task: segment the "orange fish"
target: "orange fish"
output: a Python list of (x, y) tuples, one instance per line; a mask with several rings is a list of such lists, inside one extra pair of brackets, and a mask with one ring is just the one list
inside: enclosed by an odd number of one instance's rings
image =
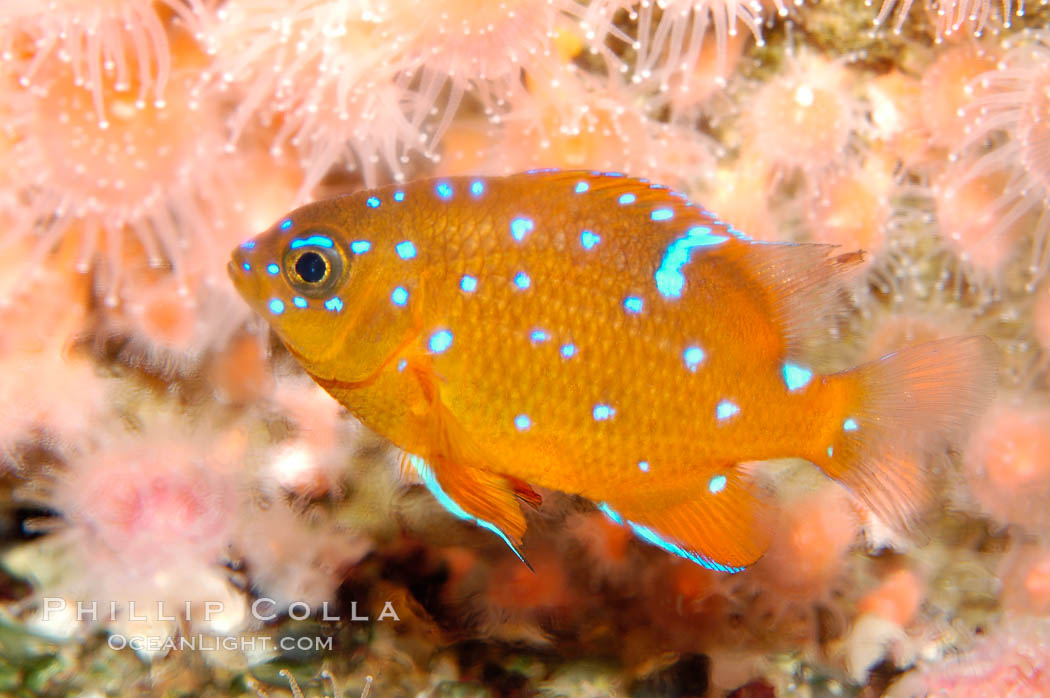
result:
[(741, 463), (794, 456), (807, 459), (847, 487), (888, 524), (907, 527), (930, 492), (919, 465), (946, 454), (949, 442), (991, 398), (995, 384), (994, 351), (986, 337), (959, 338), (913, 347), (849, 371), (821, 376), (805, 362), (806, 346), (827, 337), (839, 289), (863, 254), (832, 255), (829, 245), (757, 243), (666, 187), (612, 173), (537, 171), (505, 177), (423, 180), (304, 205), (234, 252), (229, 272), (238, 289), (315, 380), (359, 419), (413, 456), (428, 486), (452, 512), (497, 532), (517, 551), (527, 526), (519, 502), (539, 503), (531, 484), (582, 495), (648, 542), (714, 570), (736, 571), (758, 560), (767, 544), (766, 506)]

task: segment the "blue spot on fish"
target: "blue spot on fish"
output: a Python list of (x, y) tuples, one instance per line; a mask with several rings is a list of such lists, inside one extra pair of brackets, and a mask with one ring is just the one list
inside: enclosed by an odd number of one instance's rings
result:
[(700, 363), (704, 360), (705, 356), (704, 350), (696, 346), (690, 346), (683, 353), (683, 358), (686, 366), (690, 371), (695, 372)]
[(307, 307), (308, 303), (305, 298), (297, 296), (293, 298), (293, 304), (298, 308), (303, 309)]
[(460, 286), (461, 290), (467, 293), (471, 293), (475, 291), (477, 287), (477, 280), (475, 277), (468, 275), (464, 275), (460, 281)]
[(531, 425), (531, 421), (529, 417), (524, 414), (519, 414), (514, 419), (514, 425), (519, 431), (523, 431), (529, 429)]
[(514, 284), (520, 289), (526, 289), (530, 287), (531, 281), (528, 275), (524, 272), (519, 272), (514, 278)]
[(441, 182), (436, 185), (436, 192), (439, 197), (444, 200), (449, 200), (453, 195), (453, 190), (450, 184), (446, 182)]
[(708, 489), (710, 493), (715, 494), (722, 492), (725, 488), (727, 484), (727, 480), (726, 476), (720, 474), (714, 476), (709, 480)]
[(650, 466), (649, 462), (644, 460), (637, 463), (638, 467), (640, 471), (645, 472), (649, 472)]
[(415, 257), (417, 253), (415, 246), (411, 241), (404, 241), (397, 244), (395, 248), (398, 255), (400, 257), (407, 260)]
[(246, 271), (250, 271), (251, 269), (251, 265), (246, 262), (242, 264), (242, 268)]
[(256, 246), (256, 242), (252, 239), (241, 244), (240, 247), (245, 250), (252, 250)]
[(276, 298), (269, 301), (269, 308), (271, 312), (276, 315), (279, 315), (285, 311), (285, 305), (282, 300)]
[(403, 306), (407, 303), (409, 295), (407, 290), (399, 285), (393, 291), (391, 295), (391, 299), (394, 304), (399, 306)]
[(371, 249), (371, 242), (366, 240), (356, 240), (351, 243), (350, 247), (352, 252), (356, 254), (363, 254)]
[(673, 210), (669, 208), (659, 208), (652, 211), (650, 215), (651, 219), (656, 222), (669, 220), (669, 219), (673, 218), (674, 214)]
[(447, 330), (439, 330), (431, 335), (428, 345), (431, 351), (437, 353), (441, 353), (445, 351), (452, 345), (453, 337), (452, 333)]
[(320, 235), (312, 235), (305, 238), (301, 238), (294, 240), (290, 243), (290, 249), (297, 249), (306, 246), (318, 246), (328, 248), (334, 247), (334, 243), (329, 237)]
[(634, 314), (641, 313), (643, 308), (643, 302), (641, 298), (636, 296), (629, 296), (624, 300), (623, 305), (627, 312)]
[(659, 292), (664, 296), (670, 298), (677, 298), (681, 296), (686, 282), (681, 270), (690, 261), (691, 251), (695, 248), (721, 244), (729, 239), (725, 236), (712, 234), (710, 228), (706, 226), (694, 226), (687, 231), (685, 236), (679, 238), (672, 242), (667, 249), (655, 274), (655, 279)]
[(833, 455), (834, 451), (833, 446), (829, 446), (827, 449), (827, 454), (829, 458), (834, 456)]
[(718, 420), (726, 420), (740, 412), (740, 408), (735, 404), (727, 400), (722, 400), (716, 407), (716, 416)]
[(618, 202), (622, 205), (626, 205), (634, 203), (636, 200), (636, 195), (632, 193), (626, 193), (619, 196)]
[(581, 244), (585, 249), (589, 250), (596, 246), (600, 241), (601, 237), (597, 234), (589, 230), (584, 230), (581, 234)]
[(512, 236), (516, 241), (521, 242), (527, 234), (533, 230), (534, 226), (532, 219), (525, 217), (515, 217), (510, 224), (510, 228)]
[(843, 430), (848, 431), (854, 431), (858, 430), (859, 426), (854, 418), (847, 418), (843, 424)]
[(589, 185), (586, 181), (581, 181), (576, 184), (574, 189), (575, 193), (580, 194), (578, 193), (583, 193), (589, 190)]
[(393, 195), (393, 199), (398, 202), (402, 202), (405, 197), (404, 191), (396, 191)]
[(338, 312), (342, 310), (344, 306), (340, 298), (334, 297), (327, 300), (324, 304), (325, 308), (329, 310), (334, 312)]
[(398, 361), (397, 368), (397, 372), (403, 372), (407, 365), (407, 360), (403, 358)]
[(530, 334), (530, 339), (535, 343), (539, 343), (544, 342), (550, 339), (550, 335), (546, 332), (542, 330), (533, 330)]
[(603, 421), (611, 419), (615, 414), (615, 409), (608, 405), (600, 403), (594, 406), (592, 413), (594, 420), (599, 421)]
[(374, 196), (370, 196), (366, 201), (366, 205), (371, 208), (378, 208), (380, 205), (380, 200)]
[(782, 377), (789, 391), (794, 391), (803, 388), (809, 383), (812, 378), (813, 374), (811, 370), (790, 362), (785, 362), (782, 367)]
[(473, 180), (470, 186), (470, 191), (473, 196), (478, 197), (484, 193), (485, 187), (484, 183), (480, 180)]
[(570, 343), (570, 344), (561, 345), (560, 352), (563, 358), (568, 359), (575, 355), (576, 351), (575, 345)]
[(285, 231), (292, 227), (292, 222), (290, 219), (286, 219), (281, 222), (280, 226), (280, 230)]
[(274, 263), (269, 263), (266, 268), (268, 273), (272, 275), (275, 275), (279, 273), (280, 269), (278, 265)]

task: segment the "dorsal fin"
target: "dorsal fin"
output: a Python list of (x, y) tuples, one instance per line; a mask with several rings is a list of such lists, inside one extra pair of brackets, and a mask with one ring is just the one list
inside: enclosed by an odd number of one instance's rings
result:
[(714, 218), (714, 214), (706, 210), (699, 204), (690, 200), (686, 194), (676, 191), (665, 185), (642, 178), (632, 177), (616, 172), (605, 172), (594, 170), (534, 170), (507, 176), (506, 180), (518, 182), (523, 186), (534, 186), (538, 183), (554, 186), (564, 183), (565, 191), (581, 194), (600, 194), (612, 201), (624, 194), (633, 194), (638, 208), (644, 208), (647, 204), (672, 207), (684, 215), (684, 209), (690, 209), (690, 215), (698, 217), (693, 224)]

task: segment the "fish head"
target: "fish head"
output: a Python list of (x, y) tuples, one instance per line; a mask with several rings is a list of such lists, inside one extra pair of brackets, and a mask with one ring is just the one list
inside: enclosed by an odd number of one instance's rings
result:
[[(265, 318), (278, 336), (307, 368), (313, 371), (330, 364), (322, 373), (332, 375), (349, 368), (344, 360), (347, 353), (355, 355), (359, 364), (367, 364), (370, 354), (384, 351), (386, 334), (395, 334), (399, 323), (388, 299), (383, 303), (378, 296), (390, 271), (376, 251), (383, 233), (375, 228), (376, 221), (367, 218), (367, 200), (364, 194), (319, 201), (294, 210), (265, 231), (234, 248), (227, 270), (236, 289), (255, 311)], [(330, 366), (341, 361), (339, 370)]]

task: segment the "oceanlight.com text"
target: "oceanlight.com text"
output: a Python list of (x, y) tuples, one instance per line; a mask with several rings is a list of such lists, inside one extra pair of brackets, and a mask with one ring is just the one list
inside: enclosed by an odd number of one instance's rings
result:
[(293, 637), (285, 636), (277, 638), (265, 636), (241, 637), (232, 636), (190, 635), (170, 636), (148, 635), (126, 635), (117, 633), (108, 636), (107, 643), (112, 650), (121, 650), (129, 647), (136, 652), (153, 654), (178, 650), (205, 651), (238, 651), (248, 653), (265, 653), (275, 649), (285, 652), (296, 650), (305, 652), (332, 651), (334, 647), (333, 637)]

